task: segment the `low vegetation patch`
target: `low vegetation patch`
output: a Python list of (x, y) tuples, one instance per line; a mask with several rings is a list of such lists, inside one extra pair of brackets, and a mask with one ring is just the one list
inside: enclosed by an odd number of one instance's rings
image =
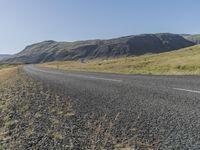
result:
[(10, 67), (12, 66), (7, 67), (3, 66), (0, 65), (0, 84), (1, 84), (7, 80), (11, 78), (12, 78), (13, 75), (14, 77), (17, 72), (19, 68), (19, 66), (16, 66), (12, 67), (14, 66)]
[(152, 54), (136, 57), (126, 57), (111, 59), (83, 61), (71, 61), (53, 62), (45, 63), (38, 66), (67, 70), (78, 70), (85, 71), (106, 72), (113, 73), (136, 74), (163, 74), (167, 75), (171, 74), (173, 75), (192, 74), (192, 75), (196, 74), (200, 75), (200, 46), (198, 45), (196, 46), (195, 46), (170, 52), (167, 52), (159, 54)]

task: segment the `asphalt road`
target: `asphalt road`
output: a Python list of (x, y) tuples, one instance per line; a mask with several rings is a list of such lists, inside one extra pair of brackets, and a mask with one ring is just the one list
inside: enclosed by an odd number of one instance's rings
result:
[(66, 95), (73, 99), (78, 113), (83, 114), (91, 113), (92, 112), (98, 114), (106, 114), (109, 116), (113, 116), (120, 112), (122, 116), (121, 126), (130, 126), (137, 130), (137, 138), (155, 145), (156, 149), (200, 149), (200, 76), (164, 76), (142, 75), (125, 75), (117, 74), (97, 73), (73, 71), (59, 71), (52, 69), (43, 69), (32, 66), (27, 66), (23, 69), (33, 76), (43, 81), (47, 81), (53, 85), (61, 87)]

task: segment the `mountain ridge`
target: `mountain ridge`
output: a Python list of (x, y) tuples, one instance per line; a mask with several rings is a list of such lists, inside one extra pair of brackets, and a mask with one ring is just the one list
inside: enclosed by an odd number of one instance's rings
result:
[(0, 54), (0, 61), (9, 57), (11, 55), (5, 54)]
[(127, 56), (135, 56), (142, 55), (150, 53), (158, 53), (170, 51), (195, 45), (195, 43), (186, 39), (181, 36), (177, 34), (167, 33), (158, 33), (156, 34), (149, 34), (133, 35), (116, 38), (105, 40), (92, 40), (69, 42), (58, 42), (51, 40), (41, 42), (33, 44), (28, 46), (18, 54), (12, 56), (4, 61), (4, 63), (40, 63), (59, 60), (72, 60), (104, 58), (116, 57)]

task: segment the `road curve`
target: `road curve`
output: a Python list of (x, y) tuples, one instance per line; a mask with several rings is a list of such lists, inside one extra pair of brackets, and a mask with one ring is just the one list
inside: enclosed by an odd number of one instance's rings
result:
[(47, 81), (57, 86), (62, 86), (66, 94), (66, 95), (72, 98), (76, 104), (78, 113), (83, 114), (91, 113), (91, 112), (99, 114), (106, 114), (110, 116), (113, 116), (120, 112), (123, 116), (121, 124), (123, 126), (134, 126), (138, 132), (138, 138), (146, 139), (147, 142), (151, 143), (155, 142), (155, 144), (161, 143), (157, 149), (172, 149), (175, 147), (182, 149), (200, 149), (200, 76), (164, 76), (142, 75), (126, 75), (116, 74), (98, 73), (74, 71), (60, 71), (53, 69), (38, 68), (30, 65), (23, 68), (29, 74), (43, 81)]

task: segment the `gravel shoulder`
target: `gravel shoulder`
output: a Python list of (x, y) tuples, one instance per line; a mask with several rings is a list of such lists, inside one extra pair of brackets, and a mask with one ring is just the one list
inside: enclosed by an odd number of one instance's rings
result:
[(171, 150), (200, 149), (199, 139), (200, 131), (200, 111), (199, 113), (200, 103), (199, 94), (182, 91), (176, 91), (171, 88), (175, 86), (187, 88), (196, 88), (197, 90), (200, 81), (198, 76), (131, 76), (112, 74), (104, 74), (84, 72), (68, 72), (36, 68), (28, 66), (23, 69), (13, 69), (10, 73), (4, 72), (5, 75), (12, 74), (12, 78), (8, 78), (1, 81), (0, 86), (0, 150), (41, 150), (45, 149), (60, 150), (86, 150), (112, 149), (115, 150), (129, 150), (133, 149), (137, 150), (153, 150), (162, 149)]
[[(200, 131), (199, 125), (200, 123), (200, 114), (199, 110), (200, 106), (200, 99), (198, 93), (194, 93), (174, 90), (173, 87), (180, 87), (188, 89), (198, 89), (200, 84), (200, 78), (197, 76), (142, 76), (138, 75), (132, 76), (128, 75), (108, 74), (68, 71), (59, 71), (48, 69), (43, 69), (31, 67), (26, 67), (25, 71), (42, 82), (47, 82), (49, 86), (53, 85), (62, 88), (63, 90), (72, 100), (76, 109), (76, 114), (82, 118), (85, 115), (92, 113), (96, 116), (102, 116), (106, 114), (109, 119), (113, 120), (117, 114), (120, 114), (120, 120), (117, 124), (116, 128), (119, 131), (129, 139), (134, 139), (135, 143), (143, 143), (140, 145), (148, 145), (144, 148), (161, 149), (200, 149), (199, 137)], [(102, 80), (101, 78), (116, 80), (122, 80), (122, 82), (118, 82), (106, 80)], [(125, 128), (125, 134), (123, 128)]]
[(51, 82), (42, 80), (41, 79), (26, 73), (21, 70), (14, 74), (12, 78), (2, 83), (0, 87), (0, 150), (41, 150), (45, 149), (54, 150), (65, 150), (70, 149), (74, 150), (97, 149), (114, 149), (118, 150), (126, 148), (128, 150), (134, 147), (143, 149), (152, 148), (152, 145), (150, 145), (141, 141), (137, 141), (135, 135), (136, 130), (133, 128), (132, 130), (119, 126), (121, 118), (121, 114), (119, 113), (111, 117), (106, 114), (95, 114), (95, 112), (86, 113), (82, 114), (77, 108), (76, 102), (69, 97), (64, 87), (53, 84)]

